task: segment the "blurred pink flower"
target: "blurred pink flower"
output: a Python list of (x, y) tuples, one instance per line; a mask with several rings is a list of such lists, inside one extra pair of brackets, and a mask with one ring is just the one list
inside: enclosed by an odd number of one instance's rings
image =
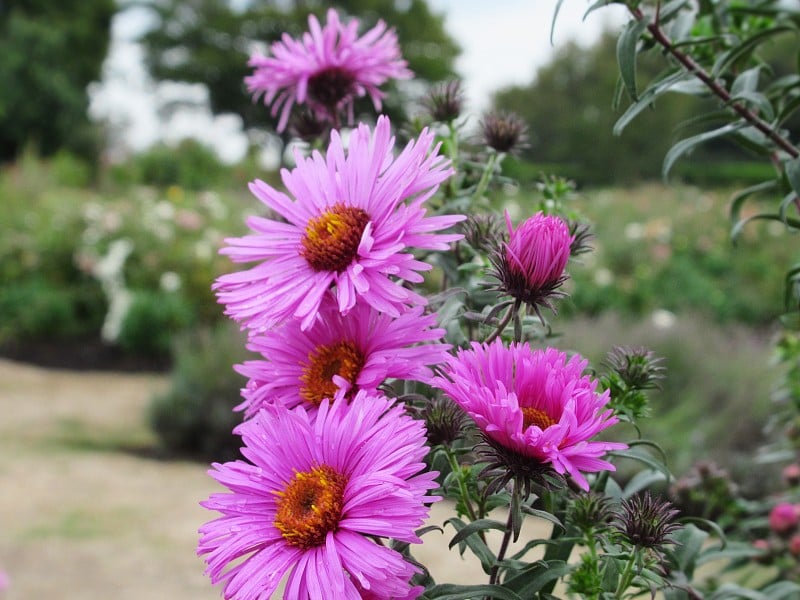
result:
[(551, 466), (559, 474), (568, 473), (582, 489), (588, 489), (588, 482), (582, 473), (616, 469), (613, 465), (601, 458), (607, 451), (628, 448), (624, 443), (588, 440), (618, 421), (607, 407), (610, 392), (596, 393), (597, 381), (583, 374), (588, 362), (576, 355), (569, 360), (565, 354), (553, 348), (532, 350), (528, 344), (513, 344), (507, 349), (498, 339), (489, 345), (473, 342), (471, 350), (460, 350), (455, 357), (450, 357), (443, 369), (443, 376), (433, 379), (433, 385), (443, 390), (471, 416), (488, 439), (518, 454)]
[(791, 463), (784, 468), (782, 472), (782, 476), (787, 485), (791, 486), (791, 487), (795, 486), (800, 485), (800, 464), (796, 463)]
[(463, 237), (459, 234), (433, 234), (464, 219), (463, 215), (426, 216), (425, 202), (452, 173), (448, 160), (437, 153), (438, 145), (431, 150), (435, 135), (426, 129), (396, 157), (388, 118), (380, 117), (373, 133), (364, 123), (351, 135), (347, 154), (337, 131), (333, 131), (326, 158), (316, 151), (308, 158), (297, 155), (297, 168), (282, 171), (283, 182), (295, 200), (258, 180), (249, 187), (260, 200), (286, 220), (252, 217), (247, 221), (253, 235), (227, 239), (228, 246), (220, 251), (236, 262), (261, 262), (251, 269), (224, 275), (214, 285), (221, 303), (226, 304), (226, 313), (252, 330), (263, 332), (294, 318), (301, 319), (301, 330), (308, 330), (315, 321), (323, 296), (334, 286), (339, 312), (346, 313), (361, 301), (396, 318), (409, 305), (425, 304), (427, 299), (401, 284), (401, 280), (416, 283), (424, 281), (419, 272), (431, 269), (431, 265), (416, 259), (410, 250), (447, 250), (450, 243)]
[(288, 572), (284, 597), (300, 600), (322, 597), (361, 600), (360, 588), (379, 598), (413, 598), (422, 590), (410, 588), (409, 580), (419, 569), (406, 561), (400, 553), (375, 540), (384, 537), (411, 543), (420, 543), (415, 531), (428, 517), (430, 503), (441, 499), (425, 495), (436, 486), (436, 472), (426, 470), (423, 460), (426, 454), (424, 424), (406, 415), (403, 405), (362, 392), (348, 405), (342, 400), (322, 403), (313, 422), (303, 408), (267, 407), (235, 430), (243, 437), (242, 460), (215, 465), (210, 474), (231, 492), (213, 494), (202, 505), (223, 515), (201, 527), (198, 554), (204, 555), (212, 582), (224, 582), (224, 596), (229, 599), (250, 600), (268, 598)]
[(350, 123), (353, 117), (353, 102), (356, 97), (370, 96), (376, 111), (380, 111), (384, 93), (378, 88), (390, 79), (410, 79), (412, 75), (401, 56), (396, 34), (381, 20), (360, 38), (357, 33), (359, 22), (354, 18), (346, 25), (340, 22), (337, 12), (330, 8), (327, 13), (327, 24), (322, 28), (315, 15), (308, 16), (309, 32), (304, 33), (301, 40), (296, 40), (284, 33), (282, 40), (271, 44), (271, 56), (253, 55), (248, 64), (256, 69), (253, 74), (245, 78), (248, 89), (256, 98), (263, 95), (265, 105), (271, 105), (272, 117), (279, 115), (278, 132), (285, 130), (293, 105), (306, 104), (321, 118), (329, 121), (338, 128), (339, 112), (346, 109)]
[(800, 534), (794, 534), (790, 539), (788, 543), (788, 547), (789, 551), (792, 555), (796, 557), (800, 557)]
[(326, 294), (319, 313), (320, 317), (307, 332), (303, 333), (297, 320), (291, 321), (265, 336), (252, 336), (247, 349), (261, 354), (265, 360), (251, 360), (235, 367), (238, 372), (250, 378), (243, 392), (245, 400), (237, 409), (244, 409), (246, 418), (252, 417), (262, 407), (271, 404), (292, 408), (301, 403), (306, 409), (315, 409), (326, 398), (352, 398), (360, 389), (374, 392), (388, 378), (426, 381), (433, 376), (429, 367), (445, 360), (449, 346), (438, 342), (446, 331), (435, 328), (436, 315), (422, 315), (422, 307), (415, 307), (395, 319), (366, 305), (357, 305), (346, 315), (341, 315), (331, 294)]
[(775, 533), (784, 534), (791, 532), (796, 526), (800, 519), (797, 508), (792, 504), (784, 502), (776, 505), (770, 512), (768, 520), (769, 526)]

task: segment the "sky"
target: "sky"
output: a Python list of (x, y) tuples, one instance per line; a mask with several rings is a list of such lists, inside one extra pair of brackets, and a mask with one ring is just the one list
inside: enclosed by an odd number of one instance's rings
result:
[[(464, 79), (468, 111), (476, 115), (486, 109), (492, 92), (505, 86), (531, 83), (538, 68), (546, 64), (561, 45), (571, 40), (589, 46), (605, 28), (619, 28), (625, 20), (624, 8), (617, 5), (602, 8), (583, 19), (589, 0), (563, 0), (551, 39), (551, 27), (557, 0), (428, 0), (433, 11), (445, 15), (445, 28), (462, 46), (462, 54), (456, 62), (456, 69)], [(174, 143), (185, 137), (193, 137), (213, 147), (223, 161), (232, 162), (239, 160), (247, 150), (247, 140), (241, 130), (241, 122), (236, 115), (213, 116), (207, 106), (207, 93), (201, 85), (156, 84), (147, 76), (142, 63), (142, 49), (134, 40), (151, 24), (147, 12), (141, 8), (128, 10), (115, 16), (112, 26), (112, 43), (103, 71), (103, 81), (90, 87), (90, 113), (93, 118), (107, 122), (113, 132), (112, 144), (119, 148), (121, 158), (126, 152), (142, 150), (159, 141)], [(166, 109), (176, 102), (190, 97), (194, 106), (173, 112)]]

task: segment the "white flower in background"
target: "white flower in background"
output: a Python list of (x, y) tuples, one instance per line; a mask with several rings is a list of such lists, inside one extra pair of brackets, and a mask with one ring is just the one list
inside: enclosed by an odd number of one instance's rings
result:
[(665, 309), (656, 309), (651, 316), (651, 320), (654, 326), (658, 329), (669, 329), (675, 324), (676, 318), (675, 314)]
[(160, 277), (159, 284), (162, 290), (169, 293), (175, 292), (180, 289), (182, 282), (179, 274), (173, 271), (167, 271), (162, 273)]
[(645, 233), (645, 228), (641, 223), (635, 222), (631, 222), (626, 225), (624, 229), (624, 234), (625, 238), (631, 241), (635, 241), (639, 240), (643, 238)]
[(614, 280), (613, 273), (607, 268), (602, 267), (596, 270), (594, 274), (594, 280), (595, 284), (601, 287), (606, 287), (610, 285)]
[(111, 241), (106, 254), (94, 264), (92, 271), (93, 276), (99, 280), (108, 301), (108, 311), (105, 317), (101, 332), (102, 339), (107, 342), (114, 342), (118, 339), (122, 325), (132, 302), (132, 294), (125, 288), (124, 273), (124, 264), (134, 248), (133, 242), (126, 238)]

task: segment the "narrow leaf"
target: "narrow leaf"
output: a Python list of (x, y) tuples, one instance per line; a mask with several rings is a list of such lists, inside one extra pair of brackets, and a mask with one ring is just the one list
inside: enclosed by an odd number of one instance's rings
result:
[(746, 126), (742, 123), (737, 122), (727, 124), (717, 129), (699, 134), (682, 140), (673, 145), (665, 157), (662, 169), (662, 175), (666, 180), (673, 165), (680, 157), (704, 142), (721, 137), (742, 129)]
[(476, 598), (487, 597), (502, 600), (521, 600), (520, 596), (512, 591), (497, 585), (467, 585), (441, 584), (434, 586), (425, 592), (424, 598), (440, 600), (473, 600)]
[(618, 64), (622, 81), (630, 97), (634, 100), (638, 99), (636, 84), (636, 67), (637, 47), (639, 38), (646, 28), (646, 20), (630, 20), (625, 29), (618, 39), (616, 50)]

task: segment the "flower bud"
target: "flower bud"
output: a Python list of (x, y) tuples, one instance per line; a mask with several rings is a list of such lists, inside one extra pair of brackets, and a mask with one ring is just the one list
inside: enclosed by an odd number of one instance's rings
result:
[(506, 217), (509, 234), (509, 242), (497, 248), (492, 260), (494, 267), (492, 275), (499, 280), (499, 284), (495, 289), (533, 307), (544, 305), (554, 310), (549, 298), (564, 294), (556, 291), (568, 277), (564, 271), (569, 258), (573, 238), (566, 223), (559, 217), (545, 215), (539, 212), (514, 230), (506, 212)]
[(641, 548), (651, 548), (658, 551), (666, 543), (670, 542), (669, 536), (681, 526), (673, 521), (679, 511), (673, 508), (670, 502), (661, 500), (647, 492), (625, 499), (616, 515), (615, 526), (631, 545)]
[(792, 487), (800, 485), (800, 463), (793, 463), (788, 465), (783, 469), (782, 474), (783, 479), (788, 486)]
[(664, 376), (664, 368), (660, 363), (664, 360), (653, 352), (641, 347), (616, 346), (609, 353), (605, 361), (609, 368), (616, 372), (629, 389), (650, 389), (658, 387), (660, 381)]
[(797, 526), (799, 518), (797, 508), (789, 503), (784, 502), (776, 505), (770, 512), (768, 520), (770, 529), (774, 532), (780, 535), (789, 533)]
[(795, 557), (800, 558), (800, 534), (794, 534), (790, 539), (788, 545), (789, 552)]
[(462, 87), (462, 83), (459, 79), (441, 83), (433, 87), (424, 101), (425, 106), (433, 120), (443, 123), (449, 123), (456, 119), (460, 116), (463, 107), (464, 95)]
[(527, 127), (523, 120), (516, 114), (508, 112), (494, 112), (485, 116), (481, 124), (484, 142), (488, 146), (498, 152), (503, 153), (512, 152), (526, 145), (527, 139)]

